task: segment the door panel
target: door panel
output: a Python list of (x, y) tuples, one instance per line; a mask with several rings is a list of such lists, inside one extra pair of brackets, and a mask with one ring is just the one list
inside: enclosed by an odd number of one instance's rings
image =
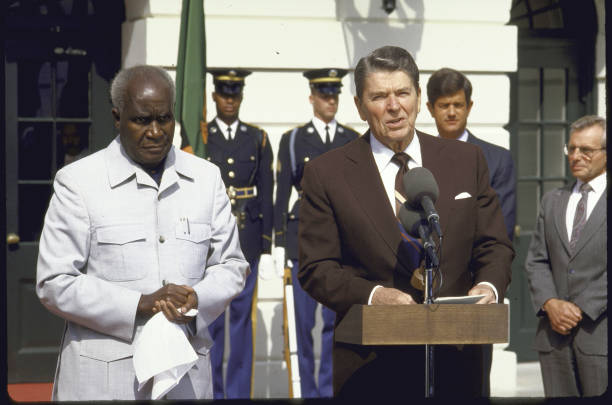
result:
[[(7, 283), (7, 337), (8, 383), (53, 381), (62, 332), (65, 325), (64, 320), (50, 313), (40, 302), (35, 292), (36, 268), (38, 244), (46, 210), (52, 193), (53, 177), (61, 167), (106, 146), (115, 135), (108, 96), (110, 79), (120, 68), (120, 27), (124, 12), (122, 0), (103, 1), (89, 0), (84, 2), (58, 1), (62, 8), (46, 9), (45, 15), (23, 13), (14, 8), (27, 7), (24, 1), (11, 10), (16, 14), (7, 19), (7, 40), (5, 44), (5, 101), (6, 213), (7, 235), (6, 265)], [(97, 38), (105, 38), (104, 44), (99, 43)], [(78, 5), (89, 4), (89, 8), (84, 9)], [(104, 14), (96, 15), (96, 10), (102, 10)], [(97, 35), (87, 35), (90, 30)]]
[(518, 71), (511, 79), (514, 93), (512, 106), (511, 147), (517, 167), (517, 233), (514, 240), (516, 255), (512, 267), (512, 282), (507, 295), (511, 302), (511, 321), (509, 350), (516, 351), (518, 361), (537, 361), (537, 353), (532, 349), (537, 322), (524, 269), (524, 265), (531, 238), (534, 233), (541, 196), (548, 191), (561, 186), (571, 180), (562, 146), (567, 142), (569, 124), (587, 112), (586, 104), (580, 101), (578, 94), (578, 61), (573, 57), (576, 53), (577, 42), (566, 39), (523, 37), (519, 39)]

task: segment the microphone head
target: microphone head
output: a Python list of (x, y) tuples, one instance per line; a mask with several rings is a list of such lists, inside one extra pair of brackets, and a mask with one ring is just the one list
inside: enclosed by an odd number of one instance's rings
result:
[(417, 167), (407, 171), (402, 180), (406, 196), (406, 202), (413, 208), (421, 208), (421, 201), (424, 196), (428, 196), (434, 204), (439, 196), (439, 188), (433, 174), (427, 169), (423, 167)]
[(406, 206), (406, 204), (402, 204), (399, 211), (398, 216), (401, 223), (411, 237), (420, 238), (419, 232), (418, 230), (420, 225), (427, 226), (428, 222), (424, 212), (420, 211), (414, 210)]

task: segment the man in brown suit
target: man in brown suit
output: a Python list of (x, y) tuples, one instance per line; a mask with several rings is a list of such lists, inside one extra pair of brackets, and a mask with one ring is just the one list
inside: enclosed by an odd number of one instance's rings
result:
[[(365, 135), (345, 146), (329, 152), (312, 161), (306, 166), (302, 183), (303, 193), (299, 229), (299, 279), (304, 289), (315, 299), (337, 312), (337, 325), (352, 305), (385, 305), (422, 303), (422, 292), (411, 286), (410, 279), (420, 260), (419, 251), (403, 243), (396, 215), (395, 178), (400, 168), (395, 156), (403, 152), (409, 156), (408, 169), (421, 166), (431, 170), (441, 191), (436, 203), (444, 237), (440, 268), (443, 278), (438, 296), (474, 295), (484, 294), (480, 304), (501, 302), (510, 280), (513, 248), (506, 234), (499, 203), (495, 192), (489, 185), (487, 164), (480, 149), (470, 144), (432, 137), (415, 130), (414, 126), (420, 107), (419, 71), (411, 55), (402, 48), (386, 46), (378, 49), (360, 60), (355, 70), (356, 104), (361, 118), (368, 122), (370, 129)], [(334, 342), (334, 394), (341, 397), (424, 396), (424, 346), (382, 347), (360, 346)], [(435, 396), (480, 396), (482, 367), (480, 346), (435, 346)]]

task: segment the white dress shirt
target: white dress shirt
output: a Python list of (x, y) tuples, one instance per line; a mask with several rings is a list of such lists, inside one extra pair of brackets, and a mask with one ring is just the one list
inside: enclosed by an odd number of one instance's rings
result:
[(325, 143), (326, 137), (325, 127), (328, 125), (329, 129), (330, 142), (333, 142), (334, 136), (336, 129), (337, 123), (334, 118), (328, 123), (326, 123), (322, 120), (317, 117), (313, 117), (312, 122), (317, 132), (321, 138), (323, 143)]
[[(586, 219), (587, 221), (599, 199), (604, 193), (607, 186), (607, 181), (606, 172), (604, 172), (587, 183), (591, 186), (592, 190), (588, 192), (588, 195), (586, 211)], [(568, 203), (566, 214), (566, 227), (568, 236), (568, 240), (571, 240), (574, 219), (576, 208), (581, 197), (580, 188), (583, 183), (581, 180), (577, 180), (572, 190)]]
[[(467, 129), (464, 129), (463, 133), (457, 138), (456, 139), (456, 140), (464, 142), (467, 142), (469, 133), (468, 133)], [(439, 133), (438, 132), (437, 136), (440, 137)]]
[[(395, 152), (383, 144), (371, 134), (370, 139), (371, 149), (383, 183), (389, 201), (395, 212), (396, 209), (395, 198), (395, 178), (400, 168), (398, 164), (391, 159), (395, 154)], [(408, 168), (422, 167), (422, 160), (419, 139), (415, 134), (412, 141), (403, 152), (409, 155)]]
[[(372, 134), (370, 136), (370, 144), (375, 162), (379, 171), (389, 202), (395, 211), (396, 210), (395, 197), (395, 178), (400, 168), (396, 162), (392, 162), (391, 160), (395, 152), (382, 143)], [(403, 152), (409, 155), (408, 168), (422, 167), (422, 158), (419, 139), (415, 132), (412, 140)], [(494, 291), (496, 302), (498, 299), (498, 294), (494, 285), (488, 282), (481, 282), (478, 284), (484, 284), (490, 286)], [(368, 301), (368, 305), (371, 305), (373, 296), (376, 289), (383, 286), (377, 285), (371, 292)]]
[(217, 117), (215, 119), (217, 124), (226, 140), (228, 140), (228, 133), (227, 128), (230, 127), (231, 129), (232, 139), (235, 139), (236, 134), (238, 127), (239, 120), (235, 120), (232, 124), (228, 126), (227, 124)]

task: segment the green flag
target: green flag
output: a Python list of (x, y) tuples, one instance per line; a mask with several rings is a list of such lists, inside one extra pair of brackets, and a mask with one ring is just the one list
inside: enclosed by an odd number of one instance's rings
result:
[(204, 15), (203, 0), (182, 0), (182, 7), (178, 56), (176, 71), (176, 104), (175, 109), (176, 117), (181, 126), (181, 148), (191, 152), (197, 156), (205, 158), (207, 141), (206, 118), (205, 85), (206, 61)]

